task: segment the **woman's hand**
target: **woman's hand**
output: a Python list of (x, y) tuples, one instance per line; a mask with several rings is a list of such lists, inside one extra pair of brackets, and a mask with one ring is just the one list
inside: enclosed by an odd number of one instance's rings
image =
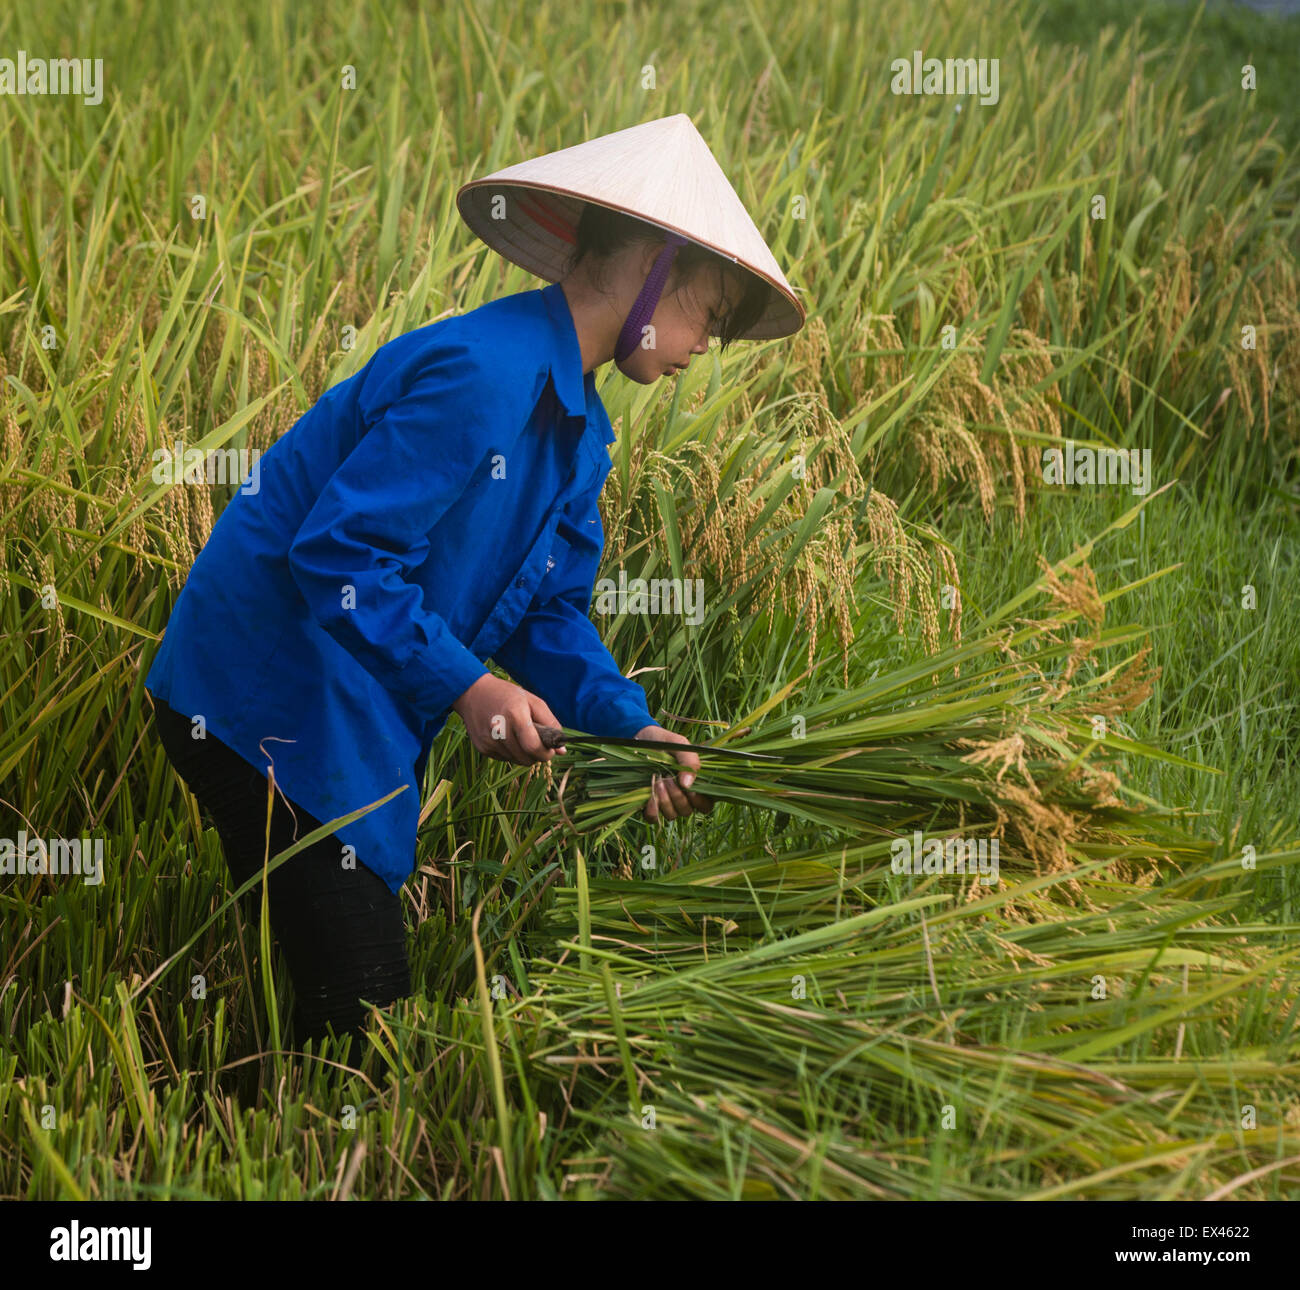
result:
[(461, 718), (474, 748), (485, 756), (524, 765), (547, 761), (557, 753), (566, 752), (565, 748), (550, 749), (543, 744), (536, 730), (537, 725), (560, 726), (559, 721), (540, 697), (490, 673), (485, 673), (451, 705)]
[[(684, 818), (696, 811), (709, 815), (714, 807), (713, 799), (688, 790), (700, 765), (698, 755), (688, 750), (672, 754), (685, 769), (676, 779), (668, 776), (656, 776), (653, 781), (651, 797), (643, 811), (644, 818), (651, 821), (659, 820), (661, 812), (666, 819)], [(668, 731), (652, 723), (638, 731), (634, 738), (685, 744), (689, 742), (683, 735)]]

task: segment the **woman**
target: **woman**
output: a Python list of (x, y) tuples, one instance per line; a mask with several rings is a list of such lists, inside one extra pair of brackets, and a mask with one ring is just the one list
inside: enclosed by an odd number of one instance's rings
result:
[[(534, 726), (558, 724), (599, 734), (688, 743), (654, 722), (641, 687), (623, 677), (587, 614), (604, 541), (597, 504), (614, 435), (595, 386), (594, 368), (613, 358), (625, 376), (644, 384), (684, 368), (709, 338), (782, 336), (801, 327), (804, 314), (761, 237), (688, 117), (678, 114), (535, 159), (466, 185), (456, 197), (462, 217), (490, 247), (550, 282), (398, 337), (381, 347), (363, 369), (328, 391), (260, 460), (259, 491), (235, 494), (192, 567), (147, 678), (162, 746), (217, 828), (236, 885), (260, 871), (264, 860), (327, 822), (393, 797), (281, 865), (269, 878), (270, 919), (295, 987), (294, 1040), (363, 1033), (368, 1003), (387, 1006), (411, 990), (399, 890), (413, 869), (420, 790), (432, 742), (453, 710), (480, 754), (525, 765), (551, 759)], [(645, 817), (679, 819), (712, 804), (690, 788), (699, 758), (684, 750), (681, 775), (654, 782)], [(277, 790), (267, 833), (268, 767)], [(488, 672), (489, 656), (519, 684)]]

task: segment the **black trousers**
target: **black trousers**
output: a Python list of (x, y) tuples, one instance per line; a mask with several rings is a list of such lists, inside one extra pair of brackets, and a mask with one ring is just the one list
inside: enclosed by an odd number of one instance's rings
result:
[[(412, 992), (404, 922), (400, 900), (380, 877), (357, 860), (350, 869), (343, 866), (343, 844), (331, 835), (281, 864), (268, 878), (271, 929), (283, 955), (294, 989), (293, 1041), (296, 1046), (329, 1033), (363, 1035), (369, 1004), (385, 1007)], [(172, 764), (218, 832), (229, 871), (237, 887), (262, 870), (265, 851), (268, 783), (266, 776), (213, 735), (193, 739), (191, 719), (152, 696), (156, 733)], [(322, 825), (292, 801), (292, 814), (278, 788), (271, 816), (270, 858)], [(253, 886), (246, 908), (261, 900), (260, 886)]]

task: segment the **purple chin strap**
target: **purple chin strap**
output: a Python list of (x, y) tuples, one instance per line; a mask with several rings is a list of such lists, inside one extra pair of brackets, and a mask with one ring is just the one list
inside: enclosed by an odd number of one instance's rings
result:
[(615, 362), (622, 362), (635, 350), (642, 340), (642, 328), (650, 322), (659, 301), (670, 267), (678, 249), (690, 240), (674, 232), (666, 232), (666, 244), (656, 258), (620, 332), (615, 352)]

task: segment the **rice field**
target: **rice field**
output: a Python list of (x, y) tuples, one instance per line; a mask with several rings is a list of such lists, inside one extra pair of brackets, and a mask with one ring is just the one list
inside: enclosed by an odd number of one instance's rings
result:
[[(1300, 577), (1300, 118), (1293, 103), (1300, 21), (1163, 6), (1134, 26), (1125, 5), (775, 3), (345, 5), (50, 4), (0, 14), (0, 54), (103, 57), (102, 100), (0, 95), (0, 835), (101, 842), (101, 881), (0, 870), (0, 1197), (16, 1200), (266, 1199), (1273, 1200), (1300, 1198), (1300, 645), (1291, 614)], [(293, 1052), (281, 1040), (292, 992), (264, 923), (241, 914), (217, 841), (151, 735), (143, 681), (177, 591), (237, 483), (156, 482), (159, 448), (264, 450), (390, 337), (540, 283), (477, 243), (454, 210), (459, 184), (524, 158), (677, 111), (689, 112), (809, 309), (807, 326), (790, 341), (742, 342), (650, 387), (601, 368), (600, 391), (618, 436), (602, 501), (605, 577), (701, 579), (703, 621), (629, 612), (597, 616), (606, 643), (666, 727), (763, 759), (705, 754), (696, 787), (719, 802), (711, 815), (650, 825), (639, 814), (659, 753), (609, 745), (527, 769), (479, 758), (454, 717), (436, 742), (424, 786), (417, 871), (403, 891), (416, 993), (372, 1018), (365, 1043)], [(893, 93), (891, 63), (912, 54), (999, 59), (999, 101)], [(944, 871), (964, 846), (996, 871)]]

